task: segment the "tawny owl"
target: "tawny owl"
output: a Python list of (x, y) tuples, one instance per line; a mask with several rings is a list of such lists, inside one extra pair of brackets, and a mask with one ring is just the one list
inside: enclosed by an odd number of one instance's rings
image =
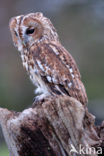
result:
[(53, 25), (49, 19), (43, 16), (43, 14), (38, 12), (39, 13), (32, 13), (25, 15), (14, 17), (10, 20), (10, 29), (12, 36), (13, 41), (15, 46), (17, 47), (20, 52), (20, 53), (22, 60), (23, 65), (26, 69), (34, 85), (37, 87), (36, 92), (40, 94), (38, 97), (40, 99), (50, 95), (55, 96), (56, 94), (61, 95), (67, 95), (75, 98), (81, 102), (81, 103), (86, 104), (87, 102), (87, 97), (85, 89), (83, 84), (81, 80), (80, 74), (76, 64), (73, 58), (70, 54), (61, 44), (57, 33), (56, 30)]

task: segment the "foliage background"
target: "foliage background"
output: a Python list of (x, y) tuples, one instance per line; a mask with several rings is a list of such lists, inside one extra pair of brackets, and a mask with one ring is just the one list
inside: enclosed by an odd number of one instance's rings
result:
[[(82, 81), (84, 82), (87, 92), (89, 100), (88, 106), (90, 111), (97, 117), (96, 123), (99, 124), (104, 118), (103, 112), (104, 104), (104, 1), (102, 0), (42, 0), (1, 0), (0, 3), (0, 107), (5, 107), (12, 110), (21, 111), (25, 108), (29, 106), (32, 102), (34, 96), (33, 92), (34, 88), (22, 66), (20, 57), (19, 56), (18, 51), (14, 48), (10, 34), (8, 24), (11, 17), (22, 14), (26, 14), (32, 12), (43, 12), (45, 16), (49, 17), (53, 23), (57, 30), (60, 37), (62, 43), (70, 52), (75, 59), (79, 67), (82, 77)], [(0, 156), (8, 156), (7, 148), (5, 147), (2, 134), (0, 129)]]

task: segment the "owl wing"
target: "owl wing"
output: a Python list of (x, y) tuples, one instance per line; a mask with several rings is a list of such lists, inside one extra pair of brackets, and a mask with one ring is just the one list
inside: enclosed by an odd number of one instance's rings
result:
[(31, 51), (31, 52), (33, 56), (33, 60), (34, 60), (40, 75), (42, 79), (50, 89), (51, 92), (55, 94), (64, 94), (74, 97), (82, 103), (85, 104), (87, 101), (87, 97), (85, 89), (83, 84), (81, 81), (80, 73), (74, 60), (72, 57), (60, 43), (56, 43), (52, 42), (54, 43), (43, 43), (40, 45), (36, 45)]

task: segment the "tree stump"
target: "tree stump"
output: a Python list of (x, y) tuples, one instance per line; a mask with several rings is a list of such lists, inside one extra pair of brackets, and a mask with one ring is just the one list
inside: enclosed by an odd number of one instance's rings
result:
[(94, 125), (95, 117), (87, 111), (87, 107), (83, 105), (78, 101), (72, 97), (64, 96), (57, 96), (55, 97), (51, 97), (47, 98), (43, 101), (37, 102), (39, 103), (34, 103), (32, 107), (24, 110), (23, 112), (16, 112), (10, 111), (6, 109), (0, 108), (0, 122), (5, 139), (9, 150), (10, 156), (77, 156), (81, 155), (82, 156), (89, 155), (94, 156), (101, 155), (101, 148), (103, 155), (104, 143), (104, 122), (102, 122), (102, 125), (97, 127)]

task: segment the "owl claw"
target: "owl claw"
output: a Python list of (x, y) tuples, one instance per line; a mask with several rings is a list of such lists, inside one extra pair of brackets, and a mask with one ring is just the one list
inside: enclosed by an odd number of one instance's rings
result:
[(35, 106), (40, 103), (43, 103), (45, 100), (45, 95), (42, 94), (42, 95), (37, 96), (33, 98), (33, 103)]

